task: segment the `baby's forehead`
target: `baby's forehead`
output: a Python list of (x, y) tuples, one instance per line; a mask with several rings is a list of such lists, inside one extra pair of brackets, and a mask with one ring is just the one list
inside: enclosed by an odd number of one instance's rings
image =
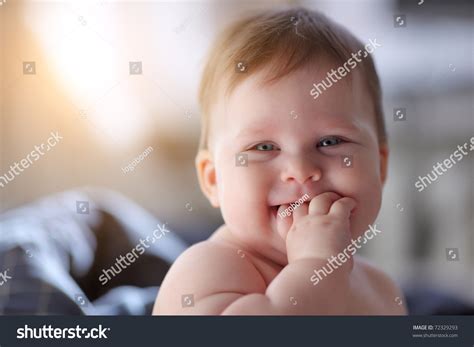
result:
[(370, 113), (370, 96), (357, 73), (349, 80), (341, 80), (327, 88), (325, 93), (315, 100), (310, 93), (313, 83), (319, 82), (331, 68), (331, 63), (323, 65), (307, 66), (271, 82), (266, 81), (266, 71), (261, 71), (249, 76), (238, 85), (234, 89), (230, 94), (221, 99), (222, 113), (225, 123), (233, 123), (252, 122), (269, 116), (276, 121), (290, 117), (303, 121), (310, 118), (316, 122), (329, 118), (350, 118), (362, 114)]

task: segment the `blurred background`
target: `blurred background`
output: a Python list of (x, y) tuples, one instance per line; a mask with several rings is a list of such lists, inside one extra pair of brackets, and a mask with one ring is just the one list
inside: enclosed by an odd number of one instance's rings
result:
[[(420, 284), (437, 289), (468, 302), (474, 303), (474, 231), (473, 152), (420, 193), (414, 185), (418, 177), (430, 173), (434, 164), (445, 159), (474, 135), (474, 103), (473, 6), (471, 1), (283, 1), (134, 2), (128, 1), (30, 1), (0, 0), (0, 175), (6, 174), (14, 162), (18, 162), (56, 131), (63, 137), (58, 144), (13, 180), (0, 188), (0, 212), (5, 212), (48, 195), (83, 186), (106, 187), (127, 196), (167, 223), (189, 244), (205, 239), (222, 223), (219, 211), (212, 208), (199, 189), (194, 164), (200, 129), (197, 89), (207, 51), (216, 35), (223, 27), (243, 14), (257, 10), (299, 5), (319, 10), (345, 26), (364, 42), (375, 38), (382, 46), (374, 53), (384, 92), (384, 107), (390, 147), (389, 179), (385, 188), (382, 208), (376, 224), (384, 232), (362, 250), (366, 255), (406, 287), (416, 287)], [(131, 171), (124, 168), (150, 147), (152, 148)], [(405, 121), (395, 121), (394, 109), (405, 108)], [(446, 248), (457, 248), (458, 259), (449, 259)], [(70, 205), (75, 208), (76, 201), (71, 198)]]

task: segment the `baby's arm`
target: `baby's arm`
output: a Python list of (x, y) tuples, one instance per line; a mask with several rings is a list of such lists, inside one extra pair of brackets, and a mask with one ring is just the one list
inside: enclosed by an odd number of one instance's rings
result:
[[(166, 276), (161, 287), (154, 307), (153, 314), (185, 314), (216, 315), (220, 314), (234, 301), (246, 295), (253, 293), (265, 293), (266, 285), (258, 270), (245, 257), (241, 257), (236, 250), (212, 241), (205, 241), (192, 246), (181, 255), (175, 262)], [(192, 295), (194, 301), (192, 305), (183, 305), (182, 299), (183, 295)]]
[[(334, 205), (334, 194), (325, 193), (313, 199), (310, 205), (314, 215), (309, 215), (289, 231), (287, 239), (287, 248), (289, 263), (275, 278), (267, 289), (263, 278), (251, 262), (242, 257), (233, 249), (208, 241), (195, 245), (185, 252), (173, 265), (166, 277), (160, 290), (154, 310), (154, 314), (235, 314), (239, 315), (256, 314), (262, 315), (327, 314), (344, 314), (347, 307), (349, 284), (349, 277), (352, 265), (352, 259), (314, 287), (310, 280), (313, 270), (325, 265), (327, 257), (337, 253), (347, 241), (340, 235), (348, 233), (348, 220), (353, 204), (348, 198), (339, 199)], [(192, 307), (182, 305), (181, 297), (188, 294), (194, 296), (194, 303)]]
[[(335, 292), (349, 286), (336, 283), (345, 277), (336, 273), (324, 283), (314, 288), (309, 279), (313, 269), (321, 264), (311, 261), (300, 261), (286, 266), (267, 288), (264, 280), (253, 264), (244, 257), (243, 258), (233, 249), (206, 241), (191, 247), (175, 262), (162, 283), (153, 313), (166, 315), (183, 314), (213, 315), (226, 314), (246, 315), (251, 314), (265, 315), (312, 314), (319, 311), (323, 314), (327, 311), (333, 310), (337, 296)], [(194, 302), (191, 307), (183, 303), (183, 295), (192, 295)], [(294, 297), (297, 304), (292, 304), (289, 297)], [(335, 300), (320, 299), (330, 297)]]

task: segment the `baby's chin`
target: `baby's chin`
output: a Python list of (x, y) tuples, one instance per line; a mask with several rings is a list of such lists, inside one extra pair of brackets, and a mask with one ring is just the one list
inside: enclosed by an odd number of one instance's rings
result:
[[(286, 247), (285, 240), (281, 238), (277, 230), (277, 218), (279, 218), (274, 211), (262, 211), (261, 208), (258, 212), (254, 210), (253, 213), (248, 213), (243, 216), (234, 216), (231, 218), (225, 219), (226, 225), (228, 227), (235, 238), (253, 248), (261, 250), (273, 251), (277, 251), (286, 255)], [(252, 221), (252, 223), (248, 223), (248, 221)]]

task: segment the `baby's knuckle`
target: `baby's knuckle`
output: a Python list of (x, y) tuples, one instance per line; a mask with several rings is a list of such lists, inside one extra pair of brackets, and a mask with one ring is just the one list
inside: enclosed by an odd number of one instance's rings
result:
[(326, 216), (321, 216), (321, 218), (319, 218), (318, 224), (323, 227), (328, 227), (337, 224), (338, 220), (332, 216), (330, 215), (324, 215)]

